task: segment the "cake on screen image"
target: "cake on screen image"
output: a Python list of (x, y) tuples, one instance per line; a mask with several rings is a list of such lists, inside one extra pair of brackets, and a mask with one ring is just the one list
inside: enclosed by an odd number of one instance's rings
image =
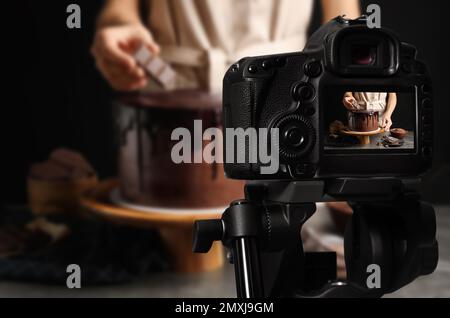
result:
[(324, 115), (324, 150), (330, 152), (351, 150), (358, 151), (401, 151), (411, 152), (415, 150), (416, 118), (416, 108), (415, 95), (413, 91), (381, 91), (354, 89), (339, 89), (330, 89), (323, 111)]

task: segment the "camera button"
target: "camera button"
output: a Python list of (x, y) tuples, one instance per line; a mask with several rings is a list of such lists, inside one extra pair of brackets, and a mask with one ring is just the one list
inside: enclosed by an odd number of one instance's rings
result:
[(421, 118), (422, 118), (423, 125), (424, 124), (431, 124), (433, 120), (432, 114), (430, 113), (426, 113), (424, 112)]
[(270, 70), (272, 67), (272, 62), (268, 60), (266, 60), (262, 62), (262, 68), (265, 70)]
[(422, 106), (424, 109), (428, 109), (428, 110), (432, 108), (432, 103), (431, 99), (427, 98), (422, 101)]
[(316, 111), (314, 107), (305, 107), (302, 112), (305, 116), (311, 117), (311, 116), (315, 115)]
[(257, 66), (252, 64), (252, 66), (251, 64), (248, 68), (248, 72), (252, 74), (256, 74), (258, 71), (258, 70)]
[(298, 175), (304, 174), (306, 173), (308, 169), (308, 165), (306, 164), (300, 164), (296, 165), (295, 169), (295, 173)]
[(285, 57), (277, 57), (275, 61), (275, 65), (278, 67), (284, 67), (286, 65), (287, 61)]
[(322, 72), (322, 66), (320, 62), (316, 61), (308, 63), (304, 66), (304, 71), (307, 76), (312, 77), (319, 77)]
[(422, 111), (422, 120), (426, 120), (426, 118), (428, 118), (432, 120), (433, 118), (433, 112), (432, 114), (431, 109), (425, 108)]
[(421, 89), (423, 94), (427, 94), (427, 95), (431, 93), (432, 90), (430, 86), (426, 84), (422, 85)]
[(293, 170), (294, 176), (295, 177), (300, 177), (304, 176), (311, 175), (314, 173), (314, 166), (310, 164), (300, 163), (296, 165)]
[(297, 127), (295, 127), (288, 129), (285, 133), (285, 138), (288, 144), (292, 147), (298, 147), (302, 146), (305, 142), (305, 137), (301, 129)]
[(422, 111), (422, 115), (425, 116), (431, 117), (432, 115), (432, 110), (429, 108), (424, 108)]
[(432, 141), (433, 137), (433, 135), (430, 127), (430, 130), (427, 130), (422, 133), (422, 138), (425, 142)]
[(426, 114), (422, 115), (422, 123), (425, 125), (431, 125), (433, 121), (433, 117), (429, 114)]
[(295, 86), (293, 90), (293, 96), (294, 100), (301, 102), (308, 102), (313, 100), (315, 96), (315, 91), (314, 87), (306, 83), (300, 83), (296, 85)]

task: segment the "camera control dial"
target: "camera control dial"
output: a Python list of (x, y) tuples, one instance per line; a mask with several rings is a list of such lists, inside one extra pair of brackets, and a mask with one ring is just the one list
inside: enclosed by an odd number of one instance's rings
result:
[(316, 140), (316, 136), (314, 128), (310, 122), (305, 118), (299, 115), (294, 114), (282, 118), (275, 126), (275, 128), (279, 128), (280, 138), (280, 153), (284, 158), (291, 159), (296, 159), (301, 157), (310, 152), (314, 145)]

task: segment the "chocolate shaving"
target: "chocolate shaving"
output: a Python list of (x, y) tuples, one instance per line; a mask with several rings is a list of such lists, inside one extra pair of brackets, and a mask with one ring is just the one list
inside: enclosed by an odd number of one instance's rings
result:
[(404, 143), (405, 142), (401, 140), (391, 136), (383, 136), (381, 140), (382, 145), (385, 147), (399, 147), (403, 145)]

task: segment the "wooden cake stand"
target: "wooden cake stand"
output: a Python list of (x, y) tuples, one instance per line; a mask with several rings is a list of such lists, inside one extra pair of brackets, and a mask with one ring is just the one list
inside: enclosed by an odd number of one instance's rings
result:
[(371, 143), (370, 138), (372, 136), (381, 134), (385, 132), (383, 128), (379, 128), (378, 130), (368, 132), (364, 132), (352, 131), (347, 129), (343, 129), (339, 132), (344, 135), (352, 136), (357, 137), (361, 145), (368, 145)]
[(206, 210), (174, 210), (166, 209), (141, 207), (137, 205), (129, 204), (118, 204), (114, 198), (114, 193), (118, 194), (118, 181), (114, 179), (110, 179), (99, 183), (99, 184), (85, 193), (81, 199), (81, 205), (84, 211), (90, 214), (118, 224), (140, 227), (157, 229), (160, 233), (169, 254), (172, 260), (172, 266), (175, 271), (186, 273), (210, 271), (221, 267), (224, 263), (224, 257), (223, 248), (220, 242), (215, 242), (209, 253), (205, 254), (194, 254), (192, 251), (192, 234), (193, 224), (195, 220), (204, 219), (215, 219), (220, 218), (225, 208), (214, 208)]

